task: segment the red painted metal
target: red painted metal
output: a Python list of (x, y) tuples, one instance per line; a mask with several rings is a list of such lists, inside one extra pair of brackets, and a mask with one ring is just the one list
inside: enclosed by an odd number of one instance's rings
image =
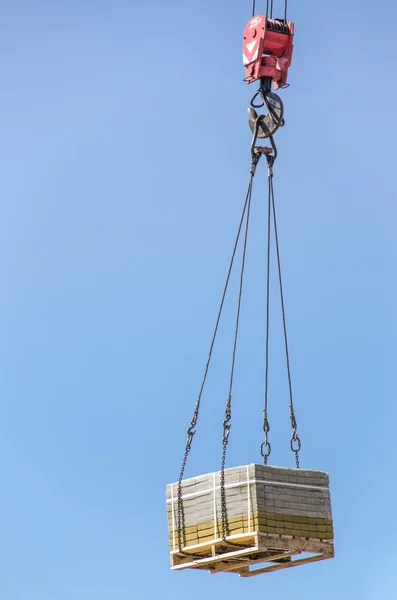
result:
[(267, 19), (262, 15), (255, 15), (247, 24), (244, 30), (243, 49), (243, 63), (245, 67), (246, 76), (244, 81), (251, 83), (263, 77), (271, 77), (276, 90), (286, 84), (287, 79), (288, 69), (291, 63), (293, 48), (294, 25), (293, 22), (274, 19)]

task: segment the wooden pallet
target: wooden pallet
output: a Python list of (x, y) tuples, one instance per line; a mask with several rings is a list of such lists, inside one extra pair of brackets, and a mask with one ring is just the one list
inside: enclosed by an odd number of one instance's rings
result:
[[(261, 574), (334, 557), (334, 545), (327, 540), (319, 540), (269, 534), (256, 533), (233, 535), (226, 538), (226, 543), (219, 539), (215, 539), (209, 542), (183, 548), (181, 553), (177, 550), (170, 553), (172, 570), (191, 569), (197, 569), (208, 570), (211, 574), (223, 572), (235, 573), (242, 577), (250, 577)], [(267, 566), (256, 568), (263, 563), (269, 563)], [(304, 558), (299, 556), (305, 554)]]

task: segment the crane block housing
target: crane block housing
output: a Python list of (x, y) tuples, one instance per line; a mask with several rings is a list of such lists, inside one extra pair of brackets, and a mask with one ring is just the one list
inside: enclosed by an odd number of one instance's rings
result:
[(259, 14), (249, 20), (244, 30), (243, 39), (243, 61), (246, 75), (244, 81), (248, 84), (265, 77), (271, 78), (276, 90), (285, 86), (287, 82), (288, 69), (291, 63), (293, 47), (294, 24), (290, 21), (279, 19), (269, 19)]

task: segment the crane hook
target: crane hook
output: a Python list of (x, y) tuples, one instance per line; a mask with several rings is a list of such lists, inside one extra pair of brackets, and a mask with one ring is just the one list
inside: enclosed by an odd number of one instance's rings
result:
[[(284, 125), (283, 115), (284, 111), (283, 104), (279, 96), (261, 87), (255, 94), (251, 100), (248, 110), (248, 123), (252, 133), (255, 132), (258, 116), (256, 109), (265, 106), (268, 111), (266, 115), (261, 115), (260, 124), (257, 133), (257, 137), (262, 138), (267, 138), (271, 136), (276, 132), (278, 128)], [(254, 103), (258, 96), (260, 97), (261, 101), (260, 103)]]

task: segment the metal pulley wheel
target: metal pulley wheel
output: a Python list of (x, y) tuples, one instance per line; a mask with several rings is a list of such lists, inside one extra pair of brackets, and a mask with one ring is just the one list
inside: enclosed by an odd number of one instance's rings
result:
[[(267, 138), (271, 136), (276, 132), (278, 128), (284, 124), (283, 115), (284, 110), (282, 101), (277, 95), (271, 92), (263, 93), (260, 89), (251, 100), (251, 106), (248, 110), (248, 121), (250, 129), (254, 134), (257, 127), (257, 138)], [(265, 114), (259, 116), (259, 121), (257, 124), (258, 114), (255, 108), (259, 108), (265, 106), (269, 111)], [(255, 104), (254, 101), (258, 94), (262, 100), (262, 104)]]

